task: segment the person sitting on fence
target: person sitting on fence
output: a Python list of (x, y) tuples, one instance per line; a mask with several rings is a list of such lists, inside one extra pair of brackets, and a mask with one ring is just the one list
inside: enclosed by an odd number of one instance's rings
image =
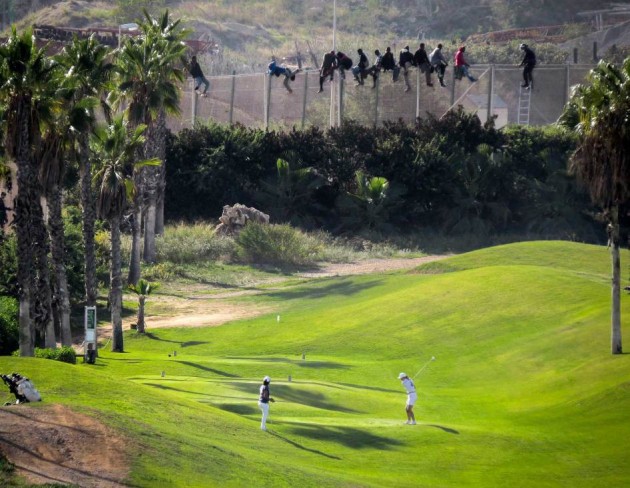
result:
[(442, 51), (442, 44), (438, 44), (436, 48), (430, 53), (429, 57), (429, 61), (431, 65), (436, 73), (441, 86), (445, 88), (444, 78), (446, 67), (448, 64)]
[(405, 92), (409, 91), (411, 87), (410, 86), (408, 76), (410, 68), (413, 66), (413, 55), (410, 53), (409, 46), (405, 46), (400, 52), (399, 57), (399, 65), (402, 70), (405, 84)]
[(377, 79), (382, 68), (382, 64), (383, 56), (377, 48), (374, 53), (375, 57), (373, 65), (366, 71), (368, 75), (372, 76), (373, 80), (373, 84), (372, 88), (375, 88)]
[(345, 70), (351, 70), (353, 63), (351, 58), (350, 58), (342, 52), (337, 52), (338, 68), (340, 73), (340, 77), (345, 80)]
[(267, 72), (270, 76), (274, 76), (278, 77), (282, 75), (285, 77), (283, 83), (284, 86), (289, 93), (293, 92), (289, 85), (289, 80), (293, 81), (295, 80), (295, 76), (300, 70), (299, 68), (294, 71), (287, 67), (277, 65), (275, 56), (272, 56), (271, 61), (268, 66), (268, 70)]
[(420, 43), (419, 48), (414, 54), (414, 63), (418, 68), (422, 72), (425, 74), (426, 82), (426, 86), (432, 87), (433, 85), (431, 77), (432, 69), (427, 52), (426, 52), (424, 43)]
[(387, 47), (385, 53), (382, 58), (381, 65), (381, 69), (384, 71), (393, 71), (393, 81), (396, 82), (399, 75), (400, 69), (395, 62), (394, 55), (391, 51), (391, 47)]
[(352, 68), (352, 72), (358, 85), (364, 85), (364, 78), (367, 77), (367, 73), (369, 66), (369, 61), (367, 57), (361, 48), (356, 51), (359, 55), (359, 61), (357, 65)]
[(465, 46), (461, 46), (458, 50), (455, 55), (455, 79), (461, 80), (465, 75), (469, 80), (471, 82), (475, 82), (478, 80), (472, 76), (469, 72), (469, 68), (470, 66), (465, 59), (464, 54), (465, 50)]
[(209, 86), (209, 82), (204, 75), (197, 60), (196, 56), (192, 56), (191, 61), (188, 67), (190, 73), (194, 80), (195, 84), (194, 92), (197, 92), (202, 84), (204, 84), (205, 88), (201, 96), (206, 97)]
[(523, 73), (524, 82), (521, 86), (524, 88), (533, 88), (533, 70), (536, 64), (536, 58), (535, 54), (532, 49), (528, 47), (528, 45), (524, 43), (520, 45), (520, 49), (524, 52), (524, 57), (522, 61), (519, 66), (524, 66)]
[(318, 92), (319, 93), (323, 92), (323, 85), (325, 78), (329, 76), (332, 83), (333, 79), (334, 71), (337, 67), (337, 58), (334, 50), (324, 54), (319, 80), (320, 88)]

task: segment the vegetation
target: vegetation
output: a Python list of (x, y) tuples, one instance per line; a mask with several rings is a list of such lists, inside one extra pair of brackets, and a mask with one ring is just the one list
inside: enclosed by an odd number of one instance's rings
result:
[[(630, 481), (625, 445), (630, 432), (627, 417), (630, 355), (609, 355), (609, 342), (601, 328), (609, 319), (609, 261), (606, 247), (563, 242), (531, 242), (486, 249), (440, 261), (451, 272), (340, 277), (266, 290), (258, 295), (238, 298), (236, 303), (256, 303), (269, 307), (264, 315), (219, 327), (152, 330), (150, 334), (127, 333), (125, 356), (100, 349), (97, 367), (57, 363), (31, 358), (0, 358), (0, 371), (17, 370), (32, 379), (47, 404), (60, 404), (97, 417), (126, 436), (129, 445), (143, 456), (133, 456), (128, 483), (137, 486), (170, 486), (177, 487), (274, 485), (279, 486), (503, 486), (508, 479), (511, 486), (626, 486)], [(431, 356), (437, 357), (416, 380), (420, 395), (415, 410), (419, 426), (404, 426), (404, 394), (396, 375), (402, 370), (413, 375)], [(260, 432), (257, 393), (263, 375), (271, 375), (272, 404), (268, 433)], [(625, 318), (629, 309), (623, 296)]]
[(76, 364), (76, 354), (73, 348), (69, 346), (59, 348), (51, 349), (45, 349), (35, 348), (35, 357), (39, 358), (55, 360), (71, 364)]
[(613, 354), (622, 354), (620, 299), (621, 284), (620, 269), (620, 220), (626, 220), (627, 214), (626, 208), (630, 202), (630, 182), (627, 177), (630, 172), (630, 156), (625, 148), (630, 147), (630, 121), (628, 117), (630, 110), (630, 57), (620, 68), (602, 61), (589, 75), (589, 85), (576, 87), (563, 116), (562, 122), (576, 132), (579, 137), (578, 146), (571, 159), (571, 168), (577, 175), (579, 179), (588, 189), (593, 201), (605, 210), (608, 223), (608, 234), (611, 250), (613, 274), (612, 279), (612, 323), (611, 346)]
[(335, 234), (377, 232), (390, 236), (393, 232), (432, 231), (452, 236), (474, 232), (488, 239), (498, 235), (516, 233), (597, 242), (597, 236), (591, 215), (595, 213), (586, 196), (567, 174), (567, 160), (576, 145), (572, 135), (557, 128), (512, 127), (499, 132), (491, 126), (483, 126), (477, 117), (459, 110), (441, 119), (428, 118), (411, 127), (402, 123), (393, 123), (374, 129), (349, 122), (338, 128), (323, 130), (316, 127), (284, 133), (235, 126), (231, 128), (212, 124), (182, 131), (171, 139), (167, 155), (169, 218), (193, 220), (218, 218), (224, 204), (242, 203), (269, 212), (273, 222), (298, 224), (305, 229), (323, 228)]

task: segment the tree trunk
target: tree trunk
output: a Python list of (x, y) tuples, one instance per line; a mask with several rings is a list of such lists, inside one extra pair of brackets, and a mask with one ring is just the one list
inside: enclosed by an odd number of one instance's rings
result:
[(621, 321), (621, 303), (620, 296), (621, 284), (619, 235), (618, 206), (614, 206), (611, 211), (611, 234), (610, 238), (612, 263), (612, 288), (611, 337), (611, 350), (612, 354), (622, 354)]
[(132, 240), (129, 269), (127, 283), (130, 284), (136, 284), (140, 278), (141, 274), (140, 261), (141, 256), (142, 234), (142, 206), (139, 200), (140, 200), (141, 196), (137, 194), (133, 203)]
[(31, 145), (29, 125), (30, 121), (30, 101), (23, 100), (22, 103), (17, 103), (15, 109), (17, 113), (16, 118), (20, 123), (18, 144), (14, 151), (14, 157), (17, 168), (17, 175), (18, 193), (15, 200), (15, 209), (14, 224), (16, 231), (17, 242), (18, 262), (17, 276), (19, 289), (19, 331), (20, 355), (24, 357), (34, 356), (34, 332), (31, 319), (31, 296), (34, 283), (32, 271), (34, 259), (32, 229), (30, 225), (32, 204), (28, 196), (33, 192), (29, 190), (37, 176), (31, 161), (30, 149)]
[(91, 177), (92, 175), (91, 164), (89, 156), (89, 147), (87, 135), (81, 135), (79, 142), (80, 146), (80, 157), (81, 165), (80, 170), (81, 194), (81, 198), (83, 222), (82, 230), (84, 247), (84, 257), (85, 295), (86, 305), (91, 306), (96, 305), (97, 293), (98, 293), (96, 271), (95, 236), (95, 224), (96, 218), (95, 203), (93, 195)]
[(159, 158), (162, 162), (161, 167), (148, 167), (143, 169), (143, 185), (145, 193), (147, 206), (146, 211), (146, 219), (144, 237), (144, 253), (143, 257), (145, 262), (152, 263), (156, 263), (156, 247), (155, 243), (157, 215), (158, 194), (160, 190), (164, 162), (166, 149), (166, 133), (165, 116), (164, 111), (160, 111), (153, 123), (148, 128), (146, 134), (146, 142), (144, 148), (145, 158)]
[(56, 303), (59, 313), (59, 317), (61, 337), (61, 344), (69, 347), (72, 343), (72, 338), (70, 324), (70, 302), (68, 284), (64, 258), (64, 231), (62, 215), (62, 206), (61, 191), (59, 187), (55, 186), (50, 193), (47, 200), (49, 212), (48, 227), (51, 243), (51, 248), (52, 262), (55, 274), (56, 282)]
[(165, 164), (164, 160), (160, 169), (160, 183), (158, 187), (158, 195), (156, 217), (156, 229), (155, 231), (156, 235), (164, 235), (164, 215), (165, 193), (166, 180), (165, 175), (166, 171)]
[(139, 299), (139, 304), (137, 320), (137, 333), (145, 333), (145, 304), (146, 297), (140, 294)]
[(37, 195), (33, 195), (35, 202), (31, 214), (31, 223), (33, 238), (30, 244), (34, 250), (34, 266), (31, 272), (36, 276), (35, 296), (31, 295), (31, 317), (34, 323), (35, 330), (44, 336), (44, 348), (56, 348), (57, 343), (54, 326), (54, 319), (52, 311), (52, 291), (48, 255), (50, 247), (40, 199), (42, 192), (39, 183), (34, 183)]
[(124, 352), (123, 342), (122, 319), (122, 292), (121, 249), (120, 217), (114, 217), (110, 219), (111, 235), (111, 257), (110, 280), (110, 299), (112, 330), (112, 352)]

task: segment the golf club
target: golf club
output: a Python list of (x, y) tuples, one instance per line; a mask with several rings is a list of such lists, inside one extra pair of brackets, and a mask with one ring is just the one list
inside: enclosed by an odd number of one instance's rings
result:
[(436, 359), (435, 356), (432, 356), (430, 360), (425, 363), (422, 367), (412, 378), (413, 379), (414, 379), (428, 366), (430, 362), (434, 361)]

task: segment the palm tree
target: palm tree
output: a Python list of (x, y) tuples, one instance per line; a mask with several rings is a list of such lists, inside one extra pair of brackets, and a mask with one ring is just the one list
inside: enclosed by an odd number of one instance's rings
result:
[(611, 348), (613, 354), (622, 354), (620, 299), (620, 252), (619, 209), (630, 201), (630, 116), (630, 58), (626, 58), (621, 68), (602, 61), (588, 75), (589, 84), (576, 86), (560, 120), (561, 124), (573, 130), (578, 136), (578, 146), (571, 158), (570, 168), (589, 191), (593, 202), (603, 208), (608, 220), (609, 242), (612, 260), (612, 279)]
[(285, 159), (279, 158), (276, 163), (276, 177), (262, 182), (262, 190), (256, 195), (256, 199), (266, 211), (268, 211), (275, 222), (286, 222), (294, 225), (315, 226), (315, 224), (309, 216), (322, 206), (317, 204), (313, 197), (315, 192), (325, 184), (326, 180), (312, 168), (303, 168), (293, 169), (287, 159), (300, 161), (296, 155), (292, 153)]
[(137, 318), (137, 333), (145, 333), (145, 305), (146, 297), (156, 290), (158, 286), (157, 284), (148, 282), (147, 280), (141, 279), (137, 283), (128, 285), (128, 289), (133, 292), (138, 296), (138, 302), (139, 302)]
[(15, 226), (18, 244), (18, 273), (20, 310), (19, 314), (20, 334), (20, 355), (33, 356), (35, 332), (46, 333), (46, 346), (54, 346), (54, 330), (52, 323), (48, 269), (46, 232), (40, 200), (42, 193), (37, 176), (37, 158), (33, 157), (33, 148), (38, 147), (41, 138), (40, 125), (46, 120), (55, 97), (51, 95), (50, 88), (55, 86), (56, 66), (43, 50), (37, 47), (31, 30), (27, 30), (19, 36), (14, 26), (10, 36), (0, 47), (0, 100), (6, 107), (5, 143), (7, 155), (16, 163), (18, 192), (15, 202)]
[(82, 217), (83, 215), (82, 229), (84, 248), (85, 299), (87, 305), (95, 305), (97, 296), (96, 259), (95, 254), (95, 225), (96, 215), (92, 184), (92, 172), (89, 145), (89, 133), (95, 129), (95, 107), (100, 106), (107, 121), (111, 120), (111, 111), (105, 100), (104, 94), (113, 70), (113, 64), (108, 60), (110, 49), (96, 41), (95, 34), (87, 39), (80, 39), (76, 37), (65, 47), (56, 60), (65, 68), (64, 86), (69, 96), (67, 100), (73, 130), (67, 133), (77, 147), (74, 153), (78, 160), (80, 174)]
[[(147, 125), (146, 141), (144, 149), (144, 158), (158, 158), (164, 161), (166, 142), (165, 113), (180, 114), (179, 101), (180, 93), (178, 84), (184, 81), (185, 73), (180, 67), (186, 48), (182, 41), (188, 32), (179, 28), (180, 20), (172, 22), (166, 10), (159, 19), (152, 18), (145, 10), (145, 21), (138, 25), (143, 35), (126, 39), (118, 54), (119, 79), (115, 99), (119, 103), (124, 102), (127, 106), (126, 112), (128, 120), (132, 125), (143, 124)], [(163, 189), (162, 174), (165, 170), (164, 166), (160, 168), (152, 168), (138, 174), (135, 179), (142, 186), (134, 201), (132, 249), (128, 280), (129, 283), (136, 283), (140, 277), (140, 267), (141, 223), (143, 215), (143, 198), (146, 208), (144, 260), (148, 262), (154, 262), (156, 257), (155, 248), (155, 230), (157, 214), (158, 189)]]
[(95, 163), (96, 169), (93, 179), (98, 188), (98, 196), (96, 206), (99, 217), (106, 219), (109, 223), (111, 235), (110, 289), (109, 293), (113, 334), (112, 343), (112, 352), (123, 352), (122, 311), (122, 276), (120, 222), (128, 201), (133, 199), (135, 189), (132, 177), (133, 165), (156, 165), (160, 163), (158, 159), (135, 162), (135, 156), (144, 142), (143, 132), (147, 129), (145, 125), (137, 125), (133, 131), (129, 131), (127, 125), (121, 117), (117, 117), (107, 129), (98, 131), (93, 139), (98, 159)]
[(383, 177), (370, 177), (361, 171), (357, 171), (355, 175), (356, 189), (355, 193), (346, 193), (338, 198), (337, 205), (341, 213), (342, 225), (349, 229), (366, 229), (380, 231), (386, 231), (392, 229), (391, 221), (396, 209), (401, 205), (405, 190), (401, 185), (393, 184)]

